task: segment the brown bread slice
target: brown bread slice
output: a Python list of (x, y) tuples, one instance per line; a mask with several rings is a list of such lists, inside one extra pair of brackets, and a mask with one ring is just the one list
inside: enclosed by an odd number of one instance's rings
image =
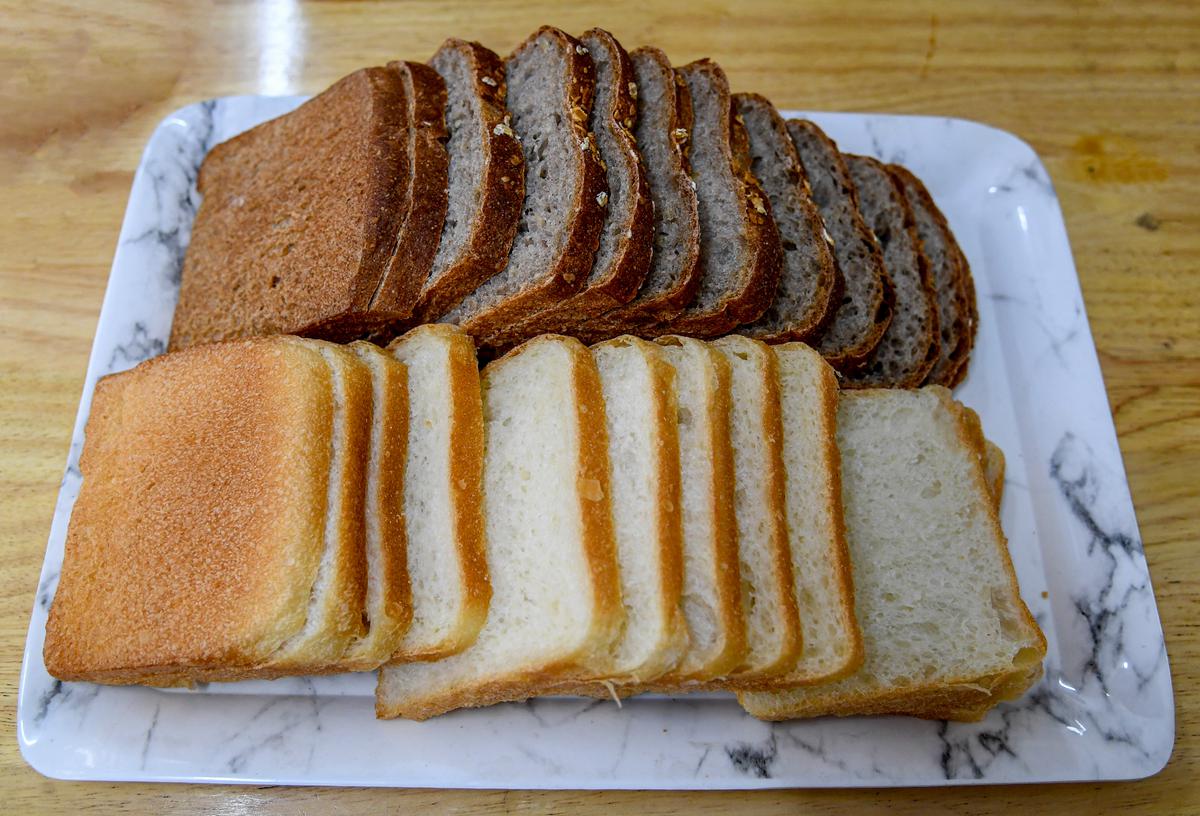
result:
[(589, 125), (605, 166), (608, 191), (605, 205), (606, 216), (592, 270), (582, 290), (527, 321), (505, 336), (511, 342), (545, 332), (575, 332), (596, 315), (609, 311), (633, 298), (647, 274), (651, 258), (654, 221), (653, 206), (646, 175), (632, 130), (637, 117), (636, 85), (630, 58), (618, 41), (608, 31), (593, 29), (580, 36), (580, 40), (592, 58), (596, 73), (596, 94)]
[(435, 70), (421, 63), (398, 61), (389, 63), (388, 68), (399, 75), (404, 85), (407, 105), (406, 132), (409, 165), (408, 184), (402, 195), (402, 218), (395, 250), (372, 298), (372, 309), (390, 312), (412, 311), (422, 288), (428, 279), (438, 247), (447, 209), (448, 158), (445, 145), (447, 134), (444, 118), (447, 96), (444, 82)]
[(870, 157), (845, 155), (846, 163), (858, 192), (860, 211), (882, 248), (885, 267), (895, 291), (894, 316), (877, 345), (861, 366), (845, 376), (845, 385), (852, 387), (878, 387), (911, 388), (920, 386), (939, 356), (936, 297), (929, 275), (929, 264), (917, 234), (914, 216), (898, 185), (882, 163)]
[(656, 329), (654, 333), (714, 336), (729, 331), (738, 324), (756, 320), (773, 300), (781, 272), (782, 256), (779, 238), (765, 195), (751, 174), (748, 144), (744, 126), (735, 118), (726, 75), (714, 61), (700, 60), (680, 68), (691, 94), (694, 116), (690, 156), (693, 179), (697, 186), (700, 227), (700, 262), (702, 272), (697, 295), (681, 314)]
[(858, 367), (875, 347), (892, 319), (893, 292), (884, 267), (881, 250), (859, 212), (857, 194), (848, 169), (835, 143), (814, 124), (805, 120), (788, 120), (788, 131), (796, 147), (826, 228), (833, 240), (836, 259), (844, 281), (843, 297), (834, 317), (823, 333), (813, 341), (815, 347), (836, 368), (844, 372)]
[(347, 339), (409, 315), (413, 303), (390, 299), (391, 312), (372, 309), (372, 301), (395, 249), (403, 218), (410, 166), (404, 133), (408, 110), (400, 72), (376, 66), (352, 73), (290, 113), (263, 124), (215, 147), (204, 160), (197, 184), (203, 199), (193, 227), (169, 347), (173, 350), (200, 343), (258, 334), (299, 333)]
[(524, 198), (524, 160), (520, 145), (507, 124), (505, 72), (503, 62), (495, 53), (478, 43), (449, 38), (429, 61), (445, 82), (447, 93), (448, 208), (432, 269), (421, 290), (414, 313), (414, 322), (426, 322), (440, 317), (506, 265)]
[(898, 165), (889, 165), (888, 169), (899, 183), (916, 219), (917, 230), (930, 263), (933, 287), (936, 291), (940, 342), (940, 354), (927, 378), (926, 383), (954, 387), (964, 379), (977, 327), (977, 314), (973, 282), (967, 259), (956, 241), (945, 217), (937, 206), (923, 183), (908, 170)]
[(739, 327), (739, 333), (768, 342), (803, 340), (818, 335), (832, 318), (842, 294), (842, 281), (831, 244), (811, 193), (804, 170), (782, 118), (769, 100), (757, 94), (734, 94), (735, 107), (744, 122), (749, 140), (752, 171), (767, 195), (783, 248), (783, 268), (778, 289), (768, 308), (757, 321)]
[(688, 146), (693, 117), (690, 95), (685, 81), (671, 66), (665, 54), (657, 48), (643, 47), (630, 53), (638, 94), (638, 115), (634, 132), (645, 169), (653, 204), (653, 247), (648, 274), (636, 296), (628, 303), (600, 316), (581, 329), (580, 333), (598, 341), (628, 332), (640, 334), (640, 327), (675, 317), (695, 295), (699, 285), (699, 228), (696, 191), (689, 175)]
[(594, 95), (594, 71), (585, 47), (558, 28), (541, 27), (506, 60), (507, 100), (512, 129), (520, 139), (525, 157), (525, 198), (516, 236), (505, 269), (482, 284), (442, 319), (457, 324), (487, 345), (496, 345), (492, 338), (514, 323), (548, 307), (581, 289), (590, 273), (605, 215), (606, 185), (594, 137), (586, 127)]

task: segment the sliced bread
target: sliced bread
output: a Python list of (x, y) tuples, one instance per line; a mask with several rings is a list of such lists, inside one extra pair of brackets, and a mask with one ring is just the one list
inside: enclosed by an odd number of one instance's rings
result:
[(764, 343), (735, 334), (713, 341), (711, 346), (724, 356), (731, 369), (730, 437), (734, 464), (734, 503), (747, 648), (742, 664), (727, 682), (731, 688), (771, 687), (773, 678), (793, 669), (801, 653), (803, 641), (785, 520), (785, 475), (782, 455), (783, 433), (780, 412), (780, 388), (775, 355)]
[(915, 217), (917, 231), (930, 262), (932, 282), (936, 292), (940, 346), (938, 359), (927, 378), (927, 383), (955, 387), (966, 377), (967, 364), (977, 328), (977, 315), (974, 288), (969, 265), (944, 216), (923, 183), (908, 170), (898, 165), (889, 165), (888, 169), (899, 183)]
[[(612, 469), (612, 504), (625, 624), (613, 648), (614, 660), (605, 679), (618, 686), (652, 680), (676, 665), (690, 643), (682, 606), (683, 567), (677, 398), (672, 368), (659, 345), (625, 335), (591, 347), (599, 372), (603, 391), (610, 464)], [(572, 690), (608, 698), (609, 689), (595, 684)]]
[(721, 67), (709, 60), (698, 60), (679, 69), (688, 86), (695, 116), (690, 139), (690, 165), (697, 192), (700, 229), (700, 283), (695, 298), (680, 314), (663, 325), (659, 332), (714, 337), (760, 317), (774, 297), (781, 273), (782, 249), (766, 196), (751, 173), (748, 143), (744, 127), (734, 114), (728, 81)]
[(783, 268), (775, 297), (759, 319), (738, 328), (738, 333), (768, 342), (799, 341), (818, 335), (832, 318), (841, 299), (843, 284), (831, 243), (811, 194), (806, 175), (783, 119), (768, 99), (756, 94), (734, 94), (735, 107), (745, 126), (749, 140), (752, 172), (767, 196), (783, 249)]
[(522, 323), (507, 335), (508, 339), (519, 339), (546, 332), (565, 331), (573, 333), (597, 315), (607, 312), (633, 298), (647, 275), (651, 258), (654, 221), (653, 204), (646, 175), (633, 133), (638, 114), (637, 87), (630, 58), (617, 40), (608, 31), (593, 29), (579, 37), (595, 66), (596, 92), (589, 125), (606, 170), (607, 194), (604, 204), (606, 215), (593, 265), (582, 290)]
[(491, 589), (484, 538), (482, 473), (484, 440), (480, 383), (474, 344), (460, 329), (443, 324), (427, 324), (411, 330), (391, 344), (387, 350), (408, 368), (407, 456), (403, 487), (408, 566), (412, 587), (413, 622), (393, 654), (393, 661), (434, 660), (460, 652), (474, 642), (487, 616)]
[(799, 342), (773, 346), (780, 383), (780, 409), (783, 432), (782, 453), (786, 483), (785, 502), (788, 540), (800, 617), (804, 635), (804, 650), (796, 666), (778, 680), (791, 685), (805, 685), (831, 681), (856, 671), (863, 661), (862, 635), (854, 612), (854, 587), (843, 518), (840, 458), (836, 443), (838, 384), (833, 369), (810, 347)]
[(415, 321), (428, 322), (443, 315), (507, 264), (524, 197), (524, 159), (520, 145), (508, 123), (505, 101), (507, 89), (503, 61), (492, 51), (478, 43), (449, 38), (429, 61), (445, 83), (447, 98), (446, 113), (448, 168), (448, 208), (432, 268), (421, 289), (414, 312)]
[(857, 614), (863, 630), (866, 659), (857, 673), (834, 683), (778, 692), (741, 694), (739, 700), (752, 715), (768, 719), (833, 715), (900, 713), (922, 717), (982, 717), (988, 706), (1022, 693), (1036, 677), (1046, 650), (1046, 640), (1021, 599), (992, 496), (985, 481), (980, 452), (962, 410), (942, 387), (930, 387), (919, 391), (871, 390), (844, 393), (839, 406), (837, 439), (841, 451), (847, 537), (854, 566)]
[(582, 288), (591, 270), (605, 216), (607, 194), (604, 170), (594, 138), (587, 126), (594, 95), (595, 72), (585, 46), (559, 29), (542, 27), (506, 59), (507, 103), (512, 129), (521, 143), (525, 160), (525, 197), (517, 230), (505, 268), (478, 287), (442, 319), (459, 325), (486, 345), (494, 345), (492, 337), (520, 321), (555, 304)]
[(884, 265), (894, 290), (894, 315), (876, 347), (858, 368), (847, 374), (844, 384), (850, 387), (878, 387), (913, 388), (922, 384), (939, 356), (936, 296), (930, 277), (929, 264), (916, 229), (913, 213), (897, 183), (881, 162), (867, 156), (845, 155), (845, 160), (858, 193), (860, 211), (882, 249)]
[(374, 344), (358, 341), (347, 347), (369, 368), (372, 384), (372, 424), (366, 465), (364, 502), (365, 522), (366, 590), (364, 613), (365, 635), (350, 644), (340, 662), (346, 671), (362, 671), (376, 669), (396, 651), (410, 624), (412, 616), (410, 579), (408, 574), (404, 506), (404, 473), (407, 450), (409, 408), (406, 367)]
[(629, 332), (674, 317), (692, 300), (699, 285), (699, 225), (695, 185), (689, 177), (688, 146), (693, 119), (690, 95), (685, 81), (671, 66), (665, 54), (660, 49), (644, 47), (630, 53), (637, 90), (638, 115), (635, 124), (636, 143), (643, 162), (653, 204), (653, 246), (648, 273), (635, 297), (628, 303), (600, 316), (581, 329), (581, 334), (597, 340)]
[(843, 278), (843, 295), (834, 316), (821, 335), (813, 340), (813, 344), (834, 367), (843, 372), (859, 367), (876, 346), (892, 319), (894, 294), (883, 263), (882, 251), (860, 212), (857, 192), (847, 166), (835, 143), (815, 124), (806, 120), (788, 120), (787, 128), (799, 156), (826, 229), (832, 238), (836, 259)]
[(675, 373), (682, 491), (683, 545), (683, 607), (690, 638), (689, 647), (677, 665), (645, 688), (672, 692), (698, 689), (728, 676), (742, 664), (747, 654), (746, 627), (742, 605), (736, 523), (734, 515), (734, 470), (730, 437), (731, 369), (723, 355), (703, 342), (686, 337), (666, 336), (657, 340)]
[(548, 335), (530, 341), (484, 368), (483, 395), (486, 446), (484, 472), (486, 529), (493, 594), (488, 618), (475, 643), (463, 652), (435, 662), (390, 665), (382, 668), (376, 697), (379, 716), (423, 719), (454, 708), (523, 699), (563, 680), (592, 678), (612, 666), (612, 647), (624, 620), (613, 535), (604, 406), (597, 368), (586, 348), (576, 340)]
[(392, 313), (413, 311), (421, 292), (429, 279), (447, 212), (448, 155), (446, 150), (447, 132), (445, 121), (447, 94), (443, 80), (433, 68), (417, 62), (396, 61), (389, 63), (388, 69), (399, 74), (404, 87), (407, 110), (404, 135), (407, 141), (408, 174), (406, 188), (401, 191), (401, 221), (395, 248), (371, 301), (372, 309)]
[(101, 379), (95, 387), (80, 463), (83, 479), (68, 527), (62, 571), (49, 616), (43, 655), (48, 672), (59, 679), (119, 684), (172, 682), (217, 668), (252, 671), (304, 628), (324, 546), (332, 451), (333, 397), (331, 369), (316, 349), (277, 337), (206, 345), (150, 359), (130, 371)]
[(414, 303), (393, 300), (391, 313), (372, 308), (372, 301), (396, 247), (405, 209), (410, 169), (405, 126), (408, 108), (400, 72), (374, 66), (353, 73), (293, 111), (216, 146), (205, 158), (196, 184), (203, 198), (192, 229), (169, 346), (172, 351), (196, 344), (244, 336), (284, 333), (350, 338), (408, 316)]

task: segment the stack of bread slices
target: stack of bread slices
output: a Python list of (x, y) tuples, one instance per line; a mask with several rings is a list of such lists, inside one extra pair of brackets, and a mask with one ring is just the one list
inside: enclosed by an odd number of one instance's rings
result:
[(576, 37), (543, 26), (504, 59), (478, 43), (449, 39), (427, 63), (397, 62), (352, 73), (294, 111), (214, 147), (197, 177), (203, 199), (191, 235), (170, 345), (173, 350), (200, 343), (261, 334), (290, 333), (341, 341), (359, 338), (389, 339), (422, 322), (460, 325), (494, 356), (544, 332), (575, 336), (590, 344), (623, 335), (716, 337), (733, 332), (770, 343), (803, 341), (818, 349), (850, 387), (955, 385), (964, 378), (975, 331), (974, 293), (968, 264), (946, 221), (921, 181), (902, 167), (843, 153), (813, 122), (784, 120), (768, 100), (751, 92), (733, 94), (723, 69), (708, 59), (673, 68), (663, 51), (647, 46), (628, 53), (610, 33), (596, 28)]
[(47, 627), (45, 665), (59, 679), (161, 685), (379, 669), (378, 715), (423, 719), (452, 709), (550, 695), (628, 696), (642, 692), (732, 691), (751, 714), (768, 718), (883, 712), (976, 720), (999, 701), (1017, 696), (1039, 677), (1046, 642), (1021, 599), (997, 513), (1002, 458), (984, 440), (977, 418), (942, 389), (840, 391), (833, 371), (810, 346), (729, 335), (710, 342), (669, 334), (650, 341), (625, 334), (587, 347), (573, 337), (542, 334), (479, 370), (471, 337), (455, 327), (431, 323), (411, 330), (386, 348), (277, 336), (203, 345), (158, 357), (97, 384), (81, 462), (84, 483), (71, 517), (62, 572)]

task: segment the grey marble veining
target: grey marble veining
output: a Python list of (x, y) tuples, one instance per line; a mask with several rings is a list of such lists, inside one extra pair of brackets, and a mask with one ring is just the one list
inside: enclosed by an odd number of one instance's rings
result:
[(25, 757), (43, 773), (64, 778), (467, 787), (642, 788), (919, 785), (1128, 778), (1153, 774), (1165, 763), (1173, 745), (1174, 707), (1165, 647), (1100, 372), (1052, 183), (1032, 149), (1011, 135), (982, 125), (946, 118), (812, 114), (846, 150), (904, 163), (925, 180), (950, 220), (972, 263), (978, 290), (981, 329), (969, 377), (956, 396), (976, 409), (1009, 461), (1002, 517), (1025, 598), (1050, 640), (1044, 678), (1029, 694), (974, 724), (930, 722), (894, 717), (835, 719), (769, 724), (747, 717), (730, 696), (646, 697), (623, 703), (562, 697), (454, 713), (423, 723), (374, 720), (371, 674), (208, 685), (190, 692), (61, 683), (47, 676), (41, 658), (45, 619), (56, 585), (67, 521), (81, 481), (77, 462), (95, 380), (164, 351), (198, 195), (194, 186), (201, 159), (213, 145), (298, 104), (297, 98), (234, 97), (188, 106), (165, 119), (150, 141), (136, 175), (99, 324), (34, 606), (21, 679), (18, 734)]

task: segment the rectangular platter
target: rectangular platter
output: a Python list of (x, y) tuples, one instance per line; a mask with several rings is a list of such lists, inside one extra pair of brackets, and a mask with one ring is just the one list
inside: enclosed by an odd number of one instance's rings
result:
[(216, 684), (186, 692), (59, 682), (47, 675), (42, 659), (45, 620), (59, 574), (69, 516), (82, 480), (77, 465), (95, 381), (165, 351), (197, 198), (195, 182), (200, 163), (211, 146), (301, 103), (301, 97), (229, 97), (190, 105), (168, 116), (153, 133), (136, 174), (105, 296), (34, 606), (20, 680), (18, 727), (22, 754), (42, 774), (63, 779), (426, 787), (698, 789), (942, 785), (1126, 779), (1150, 776), (1166, 765), (1174, 740), (1174, 702), (1164, 641), (1115, 432), (1059, 205), (1046, 170), (1030, 146), (1004, 131), (951, 118), (785, 112), (785, 116), (810, 116), (846, 150), (904, 164), (923, 179), (946, 214), (970, 261), (977, 287), (980, 330), (968, 378), (955, 395), (980, 413), (986, 432), (1006, 453), (1008, 468), (1002, 515), (1023, 595), (1050, 641), (1045, 676), (1024, 698), (997, 708), (980, 724), (944, 723), (894, 717), (827, 719), (771, 724), (749, 718), (727, 694), (639, 698), (623, 702), (551, 698), (452, 713), (423, 723), (374, 719), (373, 674)]

